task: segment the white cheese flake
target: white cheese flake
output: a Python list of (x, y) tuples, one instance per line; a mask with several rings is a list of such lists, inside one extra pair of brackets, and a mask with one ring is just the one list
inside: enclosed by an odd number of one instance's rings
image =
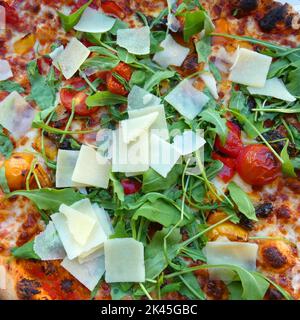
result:
[(158, 116), (151, 126), (149, 131), (159, 136), (165, 140), (169, 140), (169, 132), (166, 117), (164, 105), (154, 105), (156, 106), (151, 106), (140, 109), (128, 110), (128, 113), (129, 119), (137, 118), (143, 116), (156, 112), (158, 112)]
[(28, 104), (28, 103), (18, 92), (14, 91), (7, 96), (0, 104), (0, 124), (5, 128), (10, 131), (10, 132), (14, 138), (18, 139), (26, 134), (31, 128), (33, 120), (37, 111)]
[(250, 94), (254, 95), (258, 95), (271, 97), (275, 98), (289, 102), (293, 102), (297, 99), (292, 95), (289, 92), (281, 79), (277, 78), (273, 78), (267, 80), (264, 87), (263, 88), (247, 87), (248, 90)]
[(117, 45), (118, 45), (123, 48), (127, 49), (128, 52), (133, 54), (140, 55), (145, 55), (150, 53), (150, 28), (146, 26), (141, 28), (127, 29), (119, 29), (117, 32)]
[(166, 178), (168, 174), (181, 157), (181, 155), (175, 147), (158, 136), (154, 134), (151, 134), (150, 143), (150, 156), (151, 154), (150, 165), (152, 169), (153, 169), (162, 176)]
[(46, 227), (46, 229), (35, 237), (34, 241), (33, 248), (35, 252), (43, 261), (52, 260), (56, 260), (65, 258), (66, 254), (62, 243), (59, 237), (53, 222), (51, 220)]
[(150, 161), (149, 150), (149, 133), (147, 132), (141, 135), (138, 140), (129, 144), (124, 143), (123, 134), (121, 128), (113, 132), (113, 144), (112, 167), (112, 172), (144, 172), (148, 170)]
[(89, 146), (82, 145), (80, 151), (72, 177), (72, 181), (81, 184), (88, 186), (92, 186), (102, 188), (107, 188), (109, 183), (109, 176), (111, 169), (111, 165), (109, 161), (103, 157), (93, 148)]
[(98, 11), (89, 7), (87, 8), (86, 8), (79, 21), (74, 27), (75, 30), (83, 32), (92, 33), (103, 33), (109, 31), (114, 26), (116, 19), (113, 18), (106, 15), (105, 14)]
[(160, 45), (163, 49), (163, 50), (156, 53), (155, 54), (153, 58), (153, 61), (160, 65), (161, 67), (166, 68), (170, 65), (179, 66), (181, 66), (184, 61), (188, 55), (190, 50), (189, 48), (180, 45), (174, 40), (170, 34), (168, 34), (165, 40), (162, 41)]
[(100, 256), (90, 261), (80, 264), (77, 259), (71, 260), (66, 257), (60, 265), (65, 269), (71, 274), (81, 283), (92, 292), (96, 286), (99, 282), (105, 271), (105, 266), (104, 257)]
[(63, 204), (62, 204), (59, 209), (60, 212), (67, 218), (67, 222), (68, 228), (75, 241), (80, 245), (83, 246), (87, 243), (89, 237), (97, 221), (96, 217), (91, 217), (72, 208)]
[(208, 89), (214, 98), (217, 100), (219, 99), (217, 84), (216, 80), (213, 74), (209, 71), (209, 67), (207, 66), (206, 65), (204, 72), (201, 74), (199, 76), (205, 84)]
[(173, 145), (176, 149), (181, 155), (188, 155), (198, 150), (204, 146), (206, 142), (203, 138), (203, 132), (199, 130), (199, 132), (195, 132), (191, 130), (186, 130), (182, 135), (178, 135), (174, 137), (174, 140)]
[(0, 58), (0, 81), (6, 80), (12, 77), (13, 77), (13, 75), (9, 62), (5, 60), (1, 60)]
[(137, 241), (132, 238), (124, 238), (120, 239), (115, 239), (107, 240), (104, 245), (105, 257), (105, 268), (106, 272), (105, 276), (105, 280), (107, 283), (124, 282), (145, 282), (144, 248), (142, 243)]
[(209, 97), (195, 88), (193, 85), (193, 79), (187, 79), (189, 80), (184, 80), (177, 85), (164, 99), (170, 104), (182, 115), (189, 120), (193, 120), (202, 110), (204, 106), (208, 103)]
[(135, 85), (136, 86), (133, 86), (128, 96), (128, 110), (132, 110), (141, 109), (152, 106), (160, 105), (161, 103), (161, 99), (151, 93), (140, 87)]
[(78, 71), (80, 67), (88, 57), (90, 54), (90, 50), (86, 47), (78, 40), (76, 38), (72, 38), (62, 53), (58, 55), (58, 57), (54, 60), (54, 64), (61, 70), (65, 78), (69, 79)]
[(124, 143), (128, 144), (131, 142), (135, 141), (142, 135), (146, 133), (157, 118), (159, 114), (158, 112), (153, 112), (140, 117), (134, 118), (129, 118), (131, 119), (121, 121), (120, 124), (121, 129)]
[(7, 272), (5, 266), (1, 265), (0, 266), (0, 290), (6, 290), (7, 286), (6, 284), (7, 282)]
[(59, 148), (57, 157), (56, 178), (56, 188), (77, 187), (81, 187), (85, 185), (81, 184), (72, 181), (72, 177), (76, 164), (79, 155), (79, 151), (73, 150), (64, 150), (60, 149)]
[[(224, 242), (220, 241), (216, 241), (214, 242), (208, 242), (204, 248), (204, 252), (207, 258), (207, 263), (213, 265), (217, 265), (221, 264), (228, 265), (235, 265), (243, 268), (249, 271), (256, 271), (256, 262), (258, 249), (258, 245), (254, 243), (233, 242), (227, 241)], [(209, 272), (211, 279), (219, 279), (225, 281), (231, 281), (234, 276), (234, 272), (230, 270), (224, 269), (214, 268), (216, 269), (210, 269)]]
[(258, 88), (263, 88), (265, 85), (272, 60), (272, 58), (268, 56), (258, 53), (254, 51), (243, 48), (237, 48), (237, 57), (235, 62), (232, 67), (231, 72), (229, 76), (229, 80), (233, 82), (250, 86)]

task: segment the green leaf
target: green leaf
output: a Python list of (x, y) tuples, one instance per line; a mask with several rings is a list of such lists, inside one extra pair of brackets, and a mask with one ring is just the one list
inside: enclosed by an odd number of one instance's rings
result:
[(226, 124), (226, 119), (222, 118), (221, 118), (220, 114), (216, 110), (208, 109), (201, 112), (200, 116), (203, 120), (212, 124), (215, 126), (215, 129), (218, 135), (219, 135), (222, 142), (223, 143), (225, 143), (227, 137), (228, 131)]
[(138, 61), (137, 60), (135, 56), (127, 51), (126, 49), (119, 47), (117, 50), (117, 52), (119, 59), (125, 63), (130, 64), (131, 64)]
[(247, 218), (251, 220), (258, 221), (258, 220), (255, 213), (255, 209), (253, 204), (248, 195), (234, 182), (230, 182), (228, 186), (228, 189), (231, 197), (234, 202), (237, 206), (240, 212), (244, 214)]
[(112, 105), (127, 103), (127, 98), (123, 96), (114, 94), (108, 91), (100, 91), (90, 96), (86, 99), (86, 103), (88, 107), (105, 106), (114, 106)]
[(117, 179), (113, 173), (110, 173), (110, 178), (113, 184), (114, 193), (116, 194), (119, 200), (123, 202), (124, 200), (124, 190), (122, 185), (118, 179)]
[(131, 296), (131, 292), (128, 290), (124, 290), (121, 285), (120, 283), (113, 283), (109, 286), (111, 287), (110, 293), (111, 293), (112, 300), (121, 300), (125, 297), (127, 296)]
[(204, 29), (204, 25), (205, 17), (204, 11), (200, 10), (196, 11), (190, 12), (185, 12), (185, 19), (183, 35), (184, 35), (184, 41), (188, 42), (190, 38), (194, 35), (200, 32)]
[(289, 141), (288, 139), (285, 145), (280, 154), (281, 158), (283, 159), (282, 170), (284, 174), (285, 175), (291, 177), (297, 177), (293, 164), (289, 156), (288, 151)]
[(147, 78), (147, 73), (141, 70), (135, 70), (133, 73), (131, 78), (129, 82), (129, 84), (132, 88), (135, 85), (137, 85), (141, 87), (143, 87)]
[(120, 61), (117, 56), (112, 57), (108, 56), (94, 56), (94, 57), (87, 59), (83, 64), (81, 68), (83, 69), (92, 68), (96, 68), (101, 71), (108, 71), (114, 69), (120, 62)]
[(41, 109), (44, 110), (54, 106), (56, 98), (57, 89), (54, 82), (53, 75), (53, 67), (51, 73), (50, 71), (46, 78), (39, 73), (36, 60), (35, 60), (28, 63), (27, 68), (27, 72), (29, 80), (30, 80), (31, 88), (29, 99), (34, 100)]
[(238, 112), (243, 112), (247, 107), (247, 101), (245, 96), (242, 91), (240, 91), (232, 90), (231, 95), (229, 106), (230, 109), (240, 111)]
[(167, 190), (173, 186), (176, 185), (181, 174), (183, 169), (181, 165), (176, 165), (170, 172), (167, 176), (168, 177), (164, 178), (155, 171), (153, 169), (149, 169), (148, 171), (143, 174), (143, 183), (142, 190), (145, 194), (146, 193), (157, 191), (162, 191)]
[(17, 258), (24, 259), (31, 259), (40, 260), (40, 258), (35, 252), (33, 248), (34, 242), (35, 241), (32, 241), (25, 243), (23, 246), (14, 248), (11, 251), (13, 256)]
[(291, 64), (289, 60), (284, 58), (285, 59), (279, 59), (272, 63), (270, 67), (268, 75), (268, 79), (270, 79), (276, 77), (281, 77), (286, 70), (290, 65)]
[(75, 12), (73, 14), (69, 15), (68, 16), (60, 12), (57, 12), (60, 19), (62, 25), (65, 31), (68, 32), (78, 23), (81, 17), (81, 16), (85, 10), (93, 1), (94, 0), (91, 0), (89, 1), (81, 7)]
[(188, 299), (193, 300), (197, 299), (198, 300), (206, 300), (206, 297), (200, 286), (199, 282), (196, 277), (193, 273), (188, 273), (180, 277), (184, 284), (184, 286), (181, 290), (180, 293), (186, 296)]
[[(146, 278), (152, 279), (158, 276), (168, 265), (164, 252), (162, 249), (164, 246), (164, 238), (170, 230), (168, 229), (164, 229), (160, 231), (157, 231), (154, 236), (150, 243), (145, 249), (145, 258)], [(174, 259), (177, 253), (178, 245), (182, 238), (179, 227), (173, 231), (167, 240), (167, 255), (170, 260)]]
[(287, 80), (288, 82), (286, 86), (288, 90), (292, 95), (300, 97), (300, 88), (299, 84), (300, 80), (300, 67), (289, 72)]
[(111, 34), (116, 36), (117, 35), (117, 31), (120, 29), (124, 29), (129, 28), (129, 26), (126, 22), (119, 19), (116, 19), (116, 21), (112, 29), (108, 31), (110, 32), (108, 33), (112, 33)]
[(208, 61), (208, 57), (209, 57), (212, 51), (211, 44), (211, 37), (207, 36), (205, 36), (199, 40), (195, 45), (197, 54), (198, 54), (198, 63), (205, 63)]
[(159, 71), (152, 75), (146, 82), (144, 86), (144, 89), (148, 91), (152, 91), (153, 88), (158, 85), (164, 80), (169, 79), (175, 76), (176, 73), (173, 71), (165, 70), (167, 71)]
[(120, 238), (128, 238), (129, 236), (128, 231), (127, 233), (125, 222), (123, 220), (119, 220), (114, 229), (115, 231), (115, 233), (109, 237), (111, 238), (109, 239)]
[(12, 153), (12, 152), (14, 148), (13, 144), (8, 136), (4, 134), (3, 129), (2, 127), (0, 130), (0, 154), (6, 158), (9, 158)]
[(39, 189), (27, 191), (26, 190), (14, 191), (7, 195), (7, 198), (10, 198), (14, 196), (23, 196), (29, 199), (36, 205), (39, 210), (44, 210), (49, 211), (53, 213), (58, 211), (61, 204), (71, 205), (76, 202), (85, 198), (86, 197), (78, 192), (77, 193), (74, 189), (69, 188), (65, 189), (58, 190), (54, 189)]
[(7, 81), (0, 81), (0, 91), (4, 91), (9, 92), (17, 91), (18, 93), (22, 93), (26, 90), (17, 83), (9, 80), (5, 80)]
[(10, 191), (6, 177), (5, 171), (5, 167), (3, 165), (0, 169), (0, 185), (1, 189), (6, 193), (9, 193)]
[(153, 222), (157, 222), (165, 227), (168, 227), (177, 223), (180, 218), (180, 212), (175, 206), (168, 203), (162, 199), (160, 199), (153, 202), (147, 202), (138, 209), (131, 219), (136, 220), (140, 217), (144, 217), (148, 220)]
[(182, 284), (181, 282), (177, 282), (175, 283), (171, 283), (164, 286), (161, 290), (161, 295), (163, 296), (169, 293), (176, 292), (180, 292), (181, 286), (182, 288)]

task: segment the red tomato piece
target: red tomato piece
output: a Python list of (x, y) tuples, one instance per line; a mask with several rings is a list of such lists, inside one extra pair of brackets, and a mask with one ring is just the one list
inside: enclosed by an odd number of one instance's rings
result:
[(64, 88), (60, 91), (60, 95), (61, 101), (63, 105), (68, 111), (72, 111), (72, 104), (74, 100), (75, 102), (75, 114), (81, 116), (88, 116), (96, 112), (98, 109), (97, 107), (89, 109), (86, 104), (86, 100), (88, 96), (86, 93), (86, 83), (83, 79), (79, 78), (75, 78), (68, 80), (65, 85), (66, 86), (71, 86), (74, 88)]
[(4, 6), (5, 7), (6, 15), (6, 23), (12, 25), (12, 26), (16, 26), (20, 21), (17, 11), (17, 10), (4, 1), (0, 1), (0, 5)]
[(124, 179), (120, 181), (123, 187), (125, 195), (129, 195), (131, 194), (138, 193), (140, 190), (142, 186), (142, 185), (139, 181), (132, 179)]
[(222, 153), (230, 157), (235, 158), (238, 156), (243, 146), (243, 144), (241, 138), (241, 131), (239, 127), (234, 123), (230, 121), (227, 121), (226, 126), (227, 124), (228, 131), (228, 135), (224, 145), (223, 145), (219, 136), (217, 136), (215, 143), (215, 148)]
[(121, 8), (115, 2), (111, 1), (106, 1), (101, 4), (101, 6), (102, 10), (106, 13), (112, 15), (121, 19), (123, 19), (125, 16), (125, 14)]
[(241, 151), (237, 159), (237, 164), (236, 168), (238, 173), (244, 181), (251, 185), (258, 186), (262, 186), (267, 184), (273, 181), (280, 175), (281, 169), (281, 165), (272, 152), (265, 145), (259, 144), (245, 146)]
[(222, 170), (218, 173), (218, 176), (226, 183), (230, 181), (233, 177), (235, 173), (236, 165), (236, 159), (231, 158), (227, 158), (220, 155), (214, 152), (212, 153), (212, 157), (214, 160), (218, 160), (222, 162), (224, 166), (223, 166)]
[(118, 74), (122, 77), (125, 79), (123, 80), (129, 81), (131, 77), (132, 73), (131, 67), (126, 64), (122, 62), (120, 62), (111, 72), (107, 74), (107, 80), (106, 78), (107, 83), (107, 87), (110, 92), (115, 94), (122, 95), (124, 96), (128, 94), (128, 92), (124, 86), (114, 77), (112, 73), (114, 72)]
[(130, 66), (123, 62), (121, 62), (111, 71), (118, 74), (122, 77), (127, 81), (130, 81), (132, 75), (132, 71)]

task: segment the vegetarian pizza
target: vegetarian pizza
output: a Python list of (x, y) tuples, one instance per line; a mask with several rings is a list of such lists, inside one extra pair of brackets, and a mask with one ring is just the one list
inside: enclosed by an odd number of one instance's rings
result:
[(227, 1), (223, 0), (114, 1), (100, 0), (7, 0), (0, 4), (0, 299), (41, 300), (167, 299), (232, 300), (298, 300), (300, 296), (300, 170), (300, 18), (296, 1), (246, 0)]

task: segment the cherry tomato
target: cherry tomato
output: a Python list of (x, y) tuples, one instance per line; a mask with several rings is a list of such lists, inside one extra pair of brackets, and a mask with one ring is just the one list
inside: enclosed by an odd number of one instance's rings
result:
[(246, 182), (251, 185), (258, 186), (262, 186), (267, 184), (273, 181), (280, 175), (281, 169), (281, 165), (270, 150), (266, 146), (259, 144), (246, 146), (242, 149), (237, 159), (237, 164), (236, 168), (238, 173), (242, 179)]
[(125, 195), (129, 195), (131, 194), (138, 193), (140, 190), (142, 186), (141, 183), (136, 180), (130, 179), (124, 179), (120, 181), (123, 187)]
[(218, 160), (222, 162), (224, 166), (223, 166), (222, 170), (218, 173), (218, 176), (226, 183), (230, 181), (233, 177), (235, 173), (236, 165), (236, 159), (231, 158), (227, 158), (220, 155), (214, 152), (212, 153), (212, 157), (214, 160)]
[(239, 127), (231, 121), (227, 121), (226, 126), (227, 124), (228, 131), (228, 135), (224, 145), (223, 145), (219, 136), (217, 136), (215, 143), (215, 148), (222, 153), (230, 157), (236, 158), (241, 150), (243, 146), (243, 144), (241, 138), (241, 131)]
[(106, 1), (101, 4), (101, 6), (102, 10), (106, 13), (112, 15), (121, 19), (125, 17), (125, 13), (123, 11), (115, 2), (111, 1)]
[(114, 68), (111, 72), (107, 74), (107, 80), (106, 78), (107, 86), (108, 90), (112, 93), (124, 96), (128, 94), (128, 92), (124, 86), (114, 77), (112, 73), (114, 72), (118, 74), (122, 77), (127, 81), (129, 81), (131, 77), (132, 73), (131, 67), (122, 62), (120, 63), (119, 63), (117, 67)]
[[(83, 79), (79, 78), (75, 78), (68, 80), (65, 85), (66, 86), (71, 86), (74, 88), (64, 88), (60, 91), (60, 95), (61, 101), (63, 105), (68, 111), (72, 111), (72, 104), (74, 100), (75, 106), (75, 114), (81, 116), (87, 116), (92, 114), (98, 110), (98, 108), (93, 108), (89, 109), (86, 104), (85, 102), (88, 96), (86, 93), (86, 83)], [(78, 90), (81, 89), (80, 91)]]
[(16, 26), (20, 21), (17, 11), (17, 10), (4, 1), (0, 1), (0, 5), (4, 6), (5, 7), (6, 15), (6, 23), (12, 25), (12, 26)]
[(26, 185), (26, 179), (31, 167), (31, 164), (34, 158), (33, 154), (27, 153), (14, 153), (9, 159), (5, 160), (4, 164), (6, 177), (8, 185), (11, 191), (20, 190), (25, 189)]

